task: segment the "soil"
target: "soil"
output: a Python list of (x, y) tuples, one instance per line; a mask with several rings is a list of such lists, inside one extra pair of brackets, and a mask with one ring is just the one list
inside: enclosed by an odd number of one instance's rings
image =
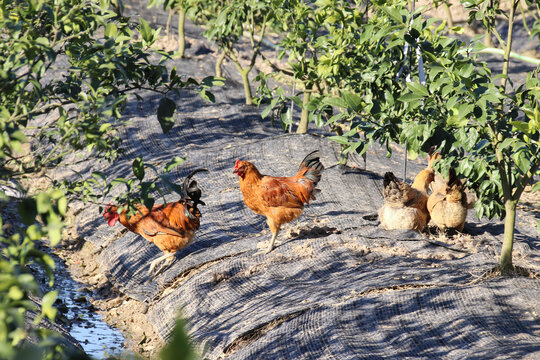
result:
[(163, 344), (151, 323), (147, 321), (146, 316), (140, 316), (146, 313), (146, 306), (142, 303), (126, 296), (116, 289), (108, 280), (106, 275), (96, 260), (99, 250), (91, 243), (86, 241), (77, 234), (75, 217), (71, 209), (68, 218), (68, 225), (65, 229), (62, 242), (54, 251), (65, 263), (73, 279), (84, 284), (80, 291), (90, 294), (87, 298), (96, 310), (108, 324), (121, 331), (125, 339), (124, 347), (130, 352), (140, 355), (146, 358), (155, 358)]

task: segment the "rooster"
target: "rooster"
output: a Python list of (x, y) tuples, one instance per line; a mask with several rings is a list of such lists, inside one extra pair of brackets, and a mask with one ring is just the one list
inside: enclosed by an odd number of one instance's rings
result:
[(424, 169), (416, 176), (412, 186), (404, 182), (398, 180), (392, 172), (385, 173), (383, 183), (383, 188), (384, 204), (379, 210), (380, 226), (387, 230), (400, 229), (422, 231), (429, 221), (429, 214), (426, 206), (428, 198), (427, 192), (429, 185), (434, 180), (434, 171), (431, 169)]
[(188, 175), (184, 181), (182, 188), (182, 197), (179, 201), (171, 203), (154, 205), (151, 211), (144, 205), (136, 205), (137, 212), (128, 218), (125, 210), (118, 213), (118, 207), (113, 205), (107, 206), (103, 214), (109, 226), (114, 226), (117, 220), (128, 230), (143, 237), (152, 242), (163, 251), (164, 255), (151, 262), (149, 272), (151, 276), (157, 264), (166, 260), (161, 270), (172, 263), (173, 257), (178, 250), (186, 247), (194, 237), (196, 231), (199, 227), (201, 214), (197, 206), (205, 204), (201, 199), (201, 191), (196, 181), (189, 181), (196, 173), (209, 170), (203, 169), (197, 169)]
[(436, 188), (429, 197), (427, 203), (427, 208), (430, 214), (433, 223), (443, 231), (448, 228), (457, 230), (461, 232), (463, 230), (467, 214), (467, 210), (470, 206), (467, 201), (467, 196), (464, 190), (464, 187), (460, 180), (457, 176), (454, 168), (450, 168), (447, 183), (446, 185)]
[(265, 216), (272, 235), (268, 249), (262, 253), (268, 253), (273, 250), (275, 241), (281, 226), (294, 220), (302, 213), (305, 204), (309, 204), (310, 200), (315, 200), (315, 194), (321, 190), (315, 188), (321, 178), (321, 172), (325, 169), (319, 159), (318, 151), (313, 151), (304, 158), (296, 175), (291, 177), (275, 177), (261, 174), (254, 164), (247, 161), (237, 160), (233, 172), (239, 176), (239, 182), (244, 201), (247, 207), (256, 213)]

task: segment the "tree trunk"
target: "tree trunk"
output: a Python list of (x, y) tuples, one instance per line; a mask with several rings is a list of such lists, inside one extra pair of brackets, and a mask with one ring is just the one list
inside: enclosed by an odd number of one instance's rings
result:
[(492, 34), (490, 30), (487, 29), (485, 30), (484, 45), (491, 48), (494, 48), (495, 46), (492, 39)]
[(221, 54), (218, 56), (215, 67), (215, 73), (216, 77), (222, 77), (222, 65), (224, 60), (226, 56), (226, 53), (224, 49)]
[(166, 25), (166, 33), (167, 41), (169, 41), (171, 40), (170, 27), (172, 18), (174, 11), (173, 9), (170, 9)]
[[(508, 69), (509, 63), (512, 44), (513, 28), (514, 21), (515, 17), (515, 11), (519, 0), (512, 0), (509, 18), (508, 23), (508, 30), (506, 46), (503, 65), (503, 69), (502, 74), (504, 75), (508, 75)], [(506, 77), (501, 78), (501, 84), (503, 91), (505, 90), (507, 81)]]
[(311, 90), (312, 86), (310, 85), (305, 87), (305, 90), (303, 94), (302, 109), (300, 121), (297, 128), (296, 133), (304, 134), (307, 133), (308, 128), (308, 124), (309, 118), (308, 119), (309, 111), (307, 108), (307, 104), (308, 104), (310, 100)]
[(448, 23), (448, 27), (450, 28), (454, 27), (453, 19), (452, 14), (450, 10), (450, 8), (447, 3), (444, 3), (443, 6), (444, 10), (445, 10)]
[(184, 9), (180, 8), (179, 7), (178, 12), (178, 48), (177, 53), (178, 57), (182, 58), (184, 57), (185, 47), (185, 35), (184, 31), (185, 19), (185, 13)]
[(249, 80), (248, 75), (251, 69), (249, 66), (248, 68), (240, 70), (240, 74), (243, 82), (245, 94), (246, 100), (245, 98), (246, 104), (247, 105), (251, 105), (253, 104), (252, 99), (252, 94)]
[(512, 253), (513, 247), (514, 231), (516, 211), (517, 201), (511, 200), (505, 200), (505, 208), (506, 214), (504, 226), (504, 237), (503, 244), (501, 252), (501, 271), (506, 272), (512, 270), (513, 267), (512, 262)]

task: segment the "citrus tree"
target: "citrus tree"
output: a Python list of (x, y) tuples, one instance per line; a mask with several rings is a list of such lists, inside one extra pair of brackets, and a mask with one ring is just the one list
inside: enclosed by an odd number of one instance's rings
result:
[[(348, 132), (333, 139), (360, 153), (366, 150), (366, 144), (360, 134), (364, 134), (369, 142), (378, 141), (387, 145), (394, 141), (405, 145), (413, 157), (435, 144), (445, 155), (439, 166), (445, 173), (450, 165), (456, 166), (460, 174), (467, 179), (468, 186), (476, 191), (478, 198), (475, 208), (478, 217), (505, 217), (505, 230), (501, 255), (501, 268), (506, 271), (512, 268), (512, 246), (514, 235), (516, 206), (524, 189), (538, 172), (540, 161), (539, 131), (540, 97), (537, 71), (530, 74), (526, 82), (509, 92), (506, 88), (512, 38), (513, 11), (509, 14), (503, 71), (499, 85), (486, 64), (478, 60), (475, 54), (484, 48), (480, 42), (468, 48), (461, 41), (443, 36), (444, 23), (434, 19), (426, 19), (417, 12), (411, 14), (404, 3), (400, 6), (378, 5), (366, 26), (361, 30), (356, 44), (357, 56), (362, 58), (362, 66), (351, 71), (351, 81), (341, 88), (339, 98), (322, 99), (322, 103), (339, 107), (344, 110), (328, 122), (350, 119)], [(402, 49), (407, 46), (417, 51), (407, 59), (402, 58)], [(407, 63), (404, 75), (402, 63)], [(409, 77), (410, 81), (403, 81), (402, 77)], [(514, 11), (518, 1), (512, 3)], [(539, 189), (537, 184), (532, 191)]]
[[(57, 295), (54, 290), (44, 294), (30, 269), (32, 264), (42, 268), (49, 277), (49, 289), (53, 284), (54, 261), (48, 255), (36, 249), (35, 242), (44, 238), (53, 246), (59, 243), (69, 199), (74, 196), (87, 200), (97, 199), (104, 191), (95, 187), (101, 174), (74, 182), (49, 183), (41, 190), (33, 190), (29, 181), (57, 168), (95, 159), (115, 160), (123, 152), (119, 129), (127, 124), (121, 113), (130, 96), (141, 98), (134, 90), (148, 90), (166, 95), (188, 86), (198, 90), (203, 97), (210, 98), (208, 79), (200, 83), (190, 79), (183, 79), (175, 69), (170, 70), (149, 50), (158, 34), (141, 18), (138, 24), (114, 11), (106, 0), (17, 0), (0, 0), (0, 153), (0, 249), (1, 287), (0, 296), (0, 358), (13, 359), (25, 351), (33, 351), (36, 358), (60, 358), (66, 355), (52, 333), (36, 326), (44, 316), (53, 322), (56, 312), (53, 305)], [(133, 187), (143, 203), (151, 190), (141, 181), (144, 177), (144, 162), (140, 159), (132, 164), (136, 181)], [(165, 132), (172, 126), (175, 104), (165, 96), (158, 109), (158, 118)], [(26, 314), (30, 310), (38, 313), (33, 326), (27, 326)], [(173, 159), (166, 168), (180, 164), (183, 159)], [(30, 337), (38, 339), (38, 345), (30, 346), (27, 341)], [(30, 300), (32, 295), (40, 297), (41, 306)]]
[[(245, 94), (245, 101), (246, 105), (252, 105), (253, 103), (249, 74), (253, 68), (257, 58), (260, 54), (260, 49), (268, 27), (272, 25), (275, 19), (274, 13), (270, 4), (271, 0), (231, 0), (223, 5), (215, 16), (209, 19), (207, 23), (208, 29), (203, 33), (209, 40), (215, 42), (224, 55), (233, 62), (239, 73), (243, 82)], [(249, 42), (249, 47), (248, 51), (243, 51), (239, 49), (240, 44), (239, 41), (244, 34), (244, 30), (247, 34), (247, 38)], [(246, 62), (241, 61), (241, 53), (248, 58)]]
[[(446, 21), (424, 17), (421, 8), (412, 12), (407, 1), (389, 1), (351, 2), (335, 0), (322, 0), (311, 3), (295, 2), (297, 15), (303, 11), (306, 16), (297, 16), (298, 22), (289, 19), (285, 24), (291, 31), (282, 43), (285, 53), (290, 54), (290, 65), (295, 77), (318, 85), (319, 91), (311, 92), (311, 99), (303, 104), (303, 109), (310, 112), (309, 118), (318, 119), (317, 123), (342, 130), (330, 139), (342, 144), (343, 162), (350, 151), (364, 154), (370, 144), (377, 142), (386, 146), (390, 155), (390, 143), (403, 144), (413, 158), (435, 145), (445, 156), (437, 166), (444, 173), (451, 165), (456, 167), (469, 186), (476, 191), (478, 198), (475, 208), (478, 217), (505, 217), (505, 233), (500, 267), (504, 270), (512, 268), (511, 254), (513, 241), (516, 205), (524, 189), (538, 173), (539, 161), (538, 125), (539, 103), (538, 73), (530, 74), (526, 82), (507, 91), (507, 82), (512, 40), (512, 28), (519, 1), (511, 2), (512, 10), (508, 15), (507, 39), (503, 39), (494, 29), (495, 17), (500, 14), (498, 2), (490, 12), (481, 12), (489, 1), (468, 1), (472, 18), (479, 18), (497, 36), (504, 49), (503, 73), (495, 78), (489, 67), (476, 56), (486, 47), (475, 39), (469, 47), (459, 40), (444, 35), (447, 30)], [(281, 91), (264, 111), (264, 116), (286, 99)], [(260, 77), (264, 94), (271, 97), (273, 92), (266, 87), (266, 77)], [(530, 31), (532, 41), (538, 41), (536, 24)], [(451, 31), (460, 32), (461, 28), (455, 27)], [(540, 186), (536, 184), (531, 190), (537, 190)], [(288, 19), (283, 14), (277, 19)]]

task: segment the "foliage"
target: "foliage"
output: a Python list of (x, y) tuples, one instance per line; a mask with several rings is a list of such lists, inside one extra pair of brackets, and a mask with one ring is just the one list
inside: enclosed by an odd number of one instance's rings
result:
[[(270, 107), (266, 109), (265, 114), (269, 113), (271, 109), (282, 105), (291, 100), (298, 104), (303, 110), (302, 121), (315, 120), (318, 126), (322, 125), (326, 111), (316, 111), (318, 101), (316, 95), (310, 103), (312, 89), (320, 95), (325, 95), (333, 89), (340, 88), (342, 80), (346, 79), (342, 73), (354, 67), (350, 62), (355, 62), (353, 42), (358, 30), (363, 24), (367, 9), (351, 2), (338, 0), (328, 1), (318, 1), (312, 4), (301, 1), (294, 1), (278, 2), (273, 4), (276, 18), (280, 19), (281, 27), (285, 32), (282, 41), (278, 44), (280, 58), (287, 56), (287, 62), (293, 82), (298, 82), (303, 90), (305, 100), (301, 102), (294, 93), (291, 97), (285, 97), (283, 89), (277, 87), (274, 91), (276, 96), (260, 87), (261, 94), (265, 97), (273, 96)], [(264, 87), (268, 81), (261, 73), (257, 78)], [(290, 117), (281, 115), (282, 122), (289, 121)]]
[[(302, 1), (285, 3), (294, 5), (276, 13), (288, 32), (280, 44), (283, 48), (282, 55), (288, 55), (290, 68), (294, 78), (313, 85), (316, 90), (306, 107), (319, 126), (323, 122), (338, 134), (329, 138), (342, 145), (344, 160), (349, 152), (365, 153), (369, 145), (375, 142), (384, 143), (390, 155), (390, 144), (394, 142), (405, 145), (413, 158), (435, 145), (446, 156), (437, 166), (444, 174), (452, 164), (476, 192), (479, 200), (475, 206), (477, 217), (504, 217), (510, 212), (515, 213), (515, 206), (524, 188), (538, 171), (540, 160), (539, 136), (536, 115), (539, 104), (537, 73), (531, 74), (526, 83), (507, 93), (505, 89), (511, 43), (511, 31), (507, 38), (498, 41), (506, 47), (505, 72), (501, 77), (501, 87), (497, 84), (486, 64), (478, 60), (475, 54), (484, 49), (481, 43), (473, 42), (469, 48), (459, 40), (445, 36), (446, 25), (444, 21), (424, 18), (419, 10), (411, 14), (405, 1), (371, 1), (365, 5), (337, 0), (324, 0), (306, 4)], [(501, 14), (498, 1), (470, 0), (471, 18), (479, 20), (492, 29), (495, 23), (495, 16)], [(273, 92), (268, 87), (268, 76), (258, 75), (261, 81), (260, 92), (271, 100), (263, 115), (276, 110), (284, 120), (284, 104), (290, 100), (279, 87)], [(506, 232), (513, 238), (512, 215), (507, 217)]]
[[(29, 310), (38, 311), (37, 324), (43, 316), (53, 321), (56, 313), (53, 305), (56, 295), (54, 291), (43, 295), (29, 267), (34, 263), (46, 272), (52, 285), (54, 264), (51, 257), (35, 249), (35, 241), (46, 238), (53, 247), (59, 242), (69, 199), (76, 196), (86, 201), (96, 200), (118, 183), (128, 185), (128, 190), (140, 193), (138, 197), (129, 197), (125, 194), (118, 195), (119, 200), (128, 198), (151, 204), (151, 192), (156, 185), (143, 181), (145, 165), (141, 157), (134, 160), (133, 171), (136, 179), (117, 179), (108, 184), (104, 180), (106, 174), (94, 173), (91, 178), (55, 183), (43, 190), (27, 195), (29, 184), (21, 180), (38, 176), (57, 168), (95, 159), (116, 160), (122, 153), (119, 131), (126, 123), (121, 114), (130, 94), (142, 101), (136, 90), (149, 90), (166, 95), (188, 86), (198, 91), (202, 97), (210, 100), (214, 97), (207, 89), (216, 83), (210, 77), (199, 83), (192, 79), (183, 80), (174, 67), (170, 72), (165, 66), (166, 54), (158, 61), (149, 48), (160, 33), (151, 29), (147, 22), (141, 18), (138, 25), (116, 13), (106, 0), (74, 0), (14, 1), (0, 0), (0, 117), (0, 207), (2, 211), (0, 221), (1, 276), (0, 309), (0, 357), (8, 359), (16, 357), (27, 337), (32, 336), (40, 341), (36, 349), (42, 349), (46, 358), (62, 357), (56, 337), (49, 332), (25, 325), (25, 315)], [(176, 105), (169, 100), (160, 103), (158, 118), (165, 132), (171, 127), (171, 118)], [(184, 160), (176, 158), (163, 167), (169, 171)], [(40, 309), (30, 299), (31, 294), (42, 298)], [(14, 211), (13, 203), (18, 204), (18, 211)]]
[[(208, 19), (207, 25), (208, 29), (203, 33), (207, 38), (216, 43), (221, 51), (234, 63), (242, 78), (244, 86), (246, 105), (252, 105), (252, 92), (248, 76), (255, 64), (255, 62), (260, 53), (260, 48), (264, 38), (267, 27), (272, 26), (275, 20), (273, 9), (271, 6), (272, 1), (268, 0), (231, 0), (223, 5), (220, 9), (218, 13)], [(251, 46), (248, 64), (244, 65), (240, 60), (240, 50), (237, 48), (244, 31), (247, 31), (248, 38)]]
[(172, 338), (170, 342), (163, 348), (160, 354), (160, 358), (163, 360), (194, 360), (198, 358), (197, 354), (195, 353), (189, 340), (184, 329), (184, 322), (180, 316), (179, 316), (172, 334)]

